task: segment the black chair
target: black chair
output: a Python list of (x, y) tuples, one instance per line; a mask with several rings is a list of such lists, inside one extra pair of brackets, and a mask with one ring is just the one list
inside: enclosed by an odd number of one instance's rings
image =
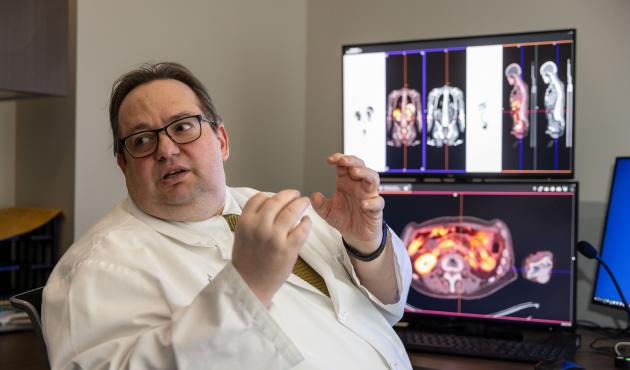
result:
[(42, 297), (43, 287), (41, 287), (22, 293), (16, 295), (10, 298), (10, 302), (12, 306), (27, 313), (28, 316), (31, 321), (37, 337), (38, 337), (43, 352), (45, 357), (46, 363), (50, 370), (50, 365), (47, 352), (47, 348), (42, 329), (41, 316)]

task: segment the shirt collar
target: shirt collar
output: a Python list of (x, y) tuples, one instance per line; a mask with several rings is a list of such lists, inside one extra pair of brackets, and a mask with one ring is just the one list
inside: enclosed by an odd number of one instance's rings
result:
[[(163, 235), (192, 246), (203, 247), (217, 247), (225, 260), (231, 259), (233, 239), (233, 234), (223, 217), (218, 215), (205, 220), (194, 222), (187, 222), (169, 221), (157, 218), (148, 214), (137, 207), (129, 197), (127, 200), (127, 207), (130, 213), (154, 230)], [(226, 187), (225, 205), (221, 214), (241, 214), (242, 210), (233, 196), (229, 188)]]
[(222, 215), (232, 214), (236, 214), (240, 215), (242, 213), (242, 209), (241, 208), (236, 200), (233, 195), (230, 187), (226, 187), (225, 205), (222, 212)]

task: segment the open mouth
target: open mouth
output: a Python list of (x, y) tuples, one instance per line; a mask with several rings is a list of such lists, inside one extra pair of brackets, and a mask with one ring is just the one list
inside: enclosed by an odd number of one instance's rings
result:
[(178, 169), (171, 171), (166, 174), (162, 177), (163, 180), (167, 180), (171, 178), (173, 178), (183, 173), (188, 172), (187, 170), (181, 169)]

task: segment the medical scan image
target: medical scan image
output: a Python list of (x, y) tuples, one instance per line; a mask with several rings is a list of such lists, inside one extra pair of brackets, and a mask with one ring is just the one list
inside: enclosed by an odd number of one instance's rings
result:
[(511, 134), (518, 139), (521, 140), (527, 136), (529, 128), (528, 110), (529, 106), (529, 101), (528, 84), (523, 80), (521, 67), (516, 63), (510, 63), (505, 70), (505, 76), (508, 82), (512, 87), (509, 100), (512, 119), (512, 127)]
[(573, 134), (573, 88), (570, 44), (562, 43), (536, 43), (528, 45), (511, 45), (503, 49), (503, 104), (502, 115), (503, 121), (502, 138), (503, 142), (502, 167), (509, 171), (521, 171), (535, 173), (543, 169), (559, 173), (567, 173), (567, 168), (571, 167), (571, 153)]
[(386, 128), (388, 135), (387, 145), (398, 148), (403, 146), (412, 147), (420, 144), (419, 135), (421, 128), (421, 120), (422, 110), (420, 93), (416, 90), (405, 87), (400, 89), (391, 91), (388, 96), (387, 103), (387, 113)]
[(551, 278), (553, 269), (553, 253), (549, 251), (538, 251), (526, 257), (523, 263), (522, 270), (522, 274), (525, 279), (540, 284), (547, 284)]
[(466, 123), (465, 114), (464, 94), (461, 89), (453, 86), (445, 85), (444, 86), (432, 89), (428, 95), (427, 110), (427, 127), (428, 137), (427, 144), (434, 147), (453, 146), (457, 146), (463, 143), (463, 135)]
[(360, 125), (361, 131), (364, 136), (368, 134), (368, 129), (370, 129), (374, 113), (374, 109), (372, 106), (368, 106), (363, 109), (358, 109), (354, 111), (355, 122)]
[(452, 217), (439, 217), (419, 224), (412, 222), (405, 227), (402, 234), (413, 268), (412, 288), (418, 292), (436, 298), (473, 300), (483, 298), (496, 292), (512, 282), (517, 278), (511, 234), (507, 226), (502, 220), (494, 219), (489, 221), (470, 216), (454, 216)]
[[(571, 178), (574, 171), (574, 112), (575, 36), (573, 32), (558, 32), (448, 39), (349, 45), (343, 46), (343, 152), (364, 158), (368, 166), (386, 177), (470, 177), (491, 175), (498, 177), (532, 177)], [(366, 110), (367, 105), (374, 109), (370, 114)]]
[(558, 66), (552, 61), (546, 61), (540, 68), (540, 74), (543, 81), (547, 86), (544, 97), (544, 103), (546, 112), (547, 126), (545, 133), (555, 140), (564, 135), (565, 129), (565, 86), (558, 76)]

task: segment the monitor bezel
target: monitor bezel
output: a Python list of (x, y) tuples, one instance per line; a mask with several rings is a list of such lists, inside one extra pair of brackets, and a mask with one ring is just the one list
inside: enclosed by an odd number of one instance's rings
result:
[[(573, 37), (573, 58), (572, 62), (573, 74), (574, 95), (572, 111), (573, 120), (572, 135), (572, 142), (569, 173), (555, 173), (551, 172), (539, 173), (527, 172), (523, 173), (503, 172), (475, 172), (453, 173), (432, 173), (378, 172), (380, 177), (386, 179), (401, 179), (405, 181), (429, 179), (452, 179), (456, 180), (477, 179), (503, 179), (507, 181), (519, 179), (525, 179), (534, 181), (542, 179), (559, 180), (570, 180), (575, 178), (575, 155), (576, 121), (575, 87), (577, 83), (577, 28), (567, 28), (565, 29), (529, 31), (518, 32), (437, 38), (405, 40), (368, 43), (358, 43), (342, 44), (341, 49), (341, 136), (342, 140), (341, 151), (345, 153), (344, 137), (345, 133), (344, 112), (344, 71), (343, 57), (348, 49), (352, 48), (389, 47), (393, 50), (401, 49), (406, 45), (418, 43), (429, 43), (434, 42), (439, 44), (443, 47), (445, 43), (455, 43), (462, 40), (470, 40), (477, 41), (490, 39), (528, 37), (566, 33), (570, 33)], [(473, 46), (473, 43), (465, 46)], [(486, 43), (480, 45), (488, 45)]]
[[(612, 169), (609, 186), (607, 203), (606, 204), (606, 211), (604, 217), (602, 228), (602, 235), (601, 233), (598, 255), (601, 256), (604, 248), (604, 240), (606, 236), (608, 225), (608, 221), (612, 192), (617, 174), (617, 167), (621, 159), (622, 160), (630, 160), (630, 156), (616, 156)], [(601, 306), (617, 309), (623, 311), (627, 311), (624, 307), (603, 302), (596, 300), (596, 291), (599, 278), (600, 267), (601, 268), (600, 263), (596, 263), (594, 281), (592, 290), (591, 301), (595, 304)]]
[[(571, 246), (571, 266), (573, 273), (571, 312), (570, 325), (553, 324), (529, 321), (517, 321), (488, 318), (479, 318), (430, 314), (405, 311), (401, 321), (413, 326), (421, 327), (434, 326), (448, 328), (471, 328), (475, 331), (481, 330), (485, 331), (489, 330), (508, 331), (519, 331), (524, 330), (552, 332), (568, 332), (576, 329), (577, 323), (577, 250), (579, 199), (579, 183), (575, 181), (509, 181), (469, 182), (452, 182), (446, 184), (471, 186), (482, 185), (505, 185), (509, 186), (518, 185), (574, 185), (574, 196), (573, 242)], [(441, 182), (429, 183), (422, 183), (422, 185), (435, 186), (446, 183)]]

